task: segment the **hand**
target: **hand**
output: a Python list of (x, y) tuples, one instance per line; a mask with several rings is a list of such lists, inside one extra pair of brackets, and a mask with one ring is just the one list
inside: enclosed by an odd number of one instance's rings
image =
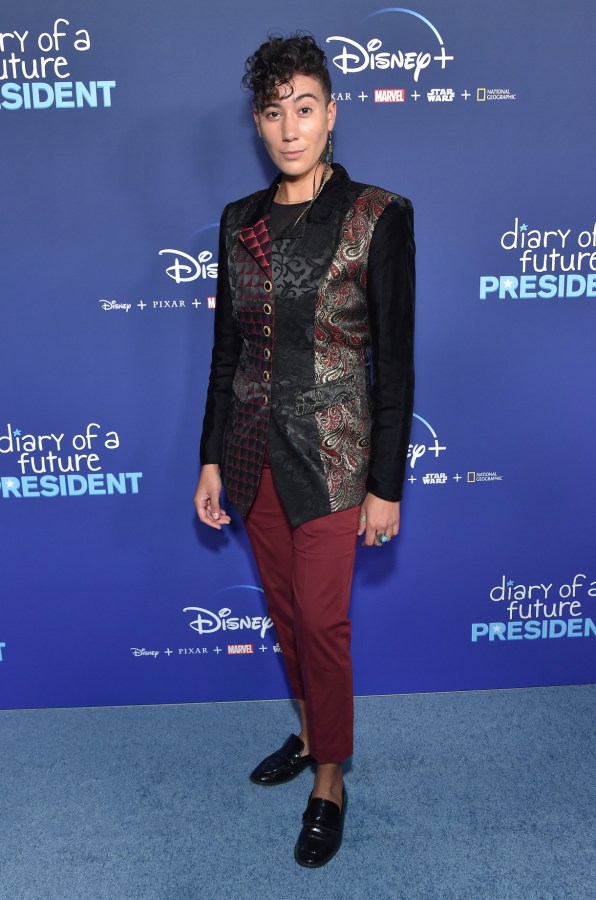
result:
[(358, 535), (366, 533), (361, 546), (374, 546), (379, 547), (384, 546), (375, 539), (375, 532), (386, 533), (388, 541), (398, 534), (400, 525), (400, 502), (393, 502), (384, 500), (369, 492), (362, 503), (360, 515), (366, 515), (366, 520), (359, 521)]
[(221, 525), (230, 524), (231, 518), (220, 506), (219, 502), (222, 485), (220, 474), (220, 468), (218, 464), (206, 464), (202, 467), (194, 498), (194, 502), (198, 517), (206, 525), (221, 530)]

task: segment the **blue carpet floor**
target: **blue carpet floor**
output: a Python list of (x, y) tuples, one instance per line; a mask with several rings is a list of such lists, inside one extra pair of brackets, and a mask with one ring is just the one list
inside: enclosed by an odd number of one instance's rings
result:
[(60, 710), (6, 711), (0, 713), (1, 794), (0, 799), (0, 896), (5, 900), (212, 900), (219, 898), (294, 900), (314, 898), (422, 900), (596, 900), (596, 685), (495, 691), (356, 698), (355, 755), (345, 774), (349, 798), (342, 849), (326, 867), (309, 871), (294, 863), (293, 848), (312, 782), (311, 769), (286, 785), (266, 789), (252, 784), (246, 776), (256, 763), (299, 727), (297, 714), (291, 701)]

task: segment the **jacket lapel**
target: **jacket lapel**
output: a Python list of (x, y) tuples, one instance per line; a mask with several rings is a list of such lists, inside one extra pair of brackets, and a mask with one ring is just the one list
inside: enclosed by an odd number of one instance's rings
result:
[(240, 228), (238, 239), (252, 256), (270, 279), (271, 277), (271, 240), (268, 228), (270, 204), (279, 184), (279, 173), (268, 189), (259, 192), (255, 197), (255, 203), (251, 208), (245, 224)]
[(271, 279), (271, 245), (270, 236), (267, 225), (269, 218), (269, 214), (267, 214), (254, 225), (246, 226), (240, 230), (238, 237), (241, 242), (263, 270)]
[[(270, 204), (277, 189), (281, 176), (279, 172), (269, 188), (256, 195), (255, 202), (247, 222), (238, 232), (238, 238), (268, 277), (272, 278), (271, 261), (271, 236), (268, 228)], [(324, 186), (322, 191), (310, 210), (307, 217), (309, 221), (325, 226), (333, 221), (340, 221), (343, 215), (341, 204), (345, 187), (349, 180), (348, 172), (336, 162), (333, 175)], [(305, 221), (302, 226), (294, 237), (303, 237)]]

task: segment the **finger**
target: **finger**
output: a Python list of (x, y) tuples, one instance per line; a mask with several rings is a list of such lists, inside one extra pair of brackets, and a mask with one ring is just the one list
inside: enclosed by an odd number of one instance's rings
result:
[(219, 507), (219, 516), (214, 516), (215, 508), (208, 505), (207, 510), (208, 515), (219, 521), (227, 518), (231, 518), (226, 514), (226, 512), (223, 508)]
[(209, 498), (205, 498), (197, 501), (196, 507), (198, 515), (202, 523), (220, 529), (221, 527), (219, 524), (214, 522), (211, 517), (211, 512), (209, 506)]
[(374, 546), (375, 540), (375, 529), (372, 525), (367, 522), (366, 525), (366, 529), (365, 538), (363, 542), (363, 546)]
[(197, 515), (202, 522), (206, 522), (207, 517), (207, 513), (205, 507), (205, 500), (197, 494), (194, 498), (194, 504)]
[(208, 495), (199, 499), (195, 504), (197, 512), (202, 523), (221, 531), (221, 524), (230, 524), (231, 518), (225, 511), (218, 506), (219, 516), (217, 519), (213, 518), (213, 510), (211, 497)]
[[(376, 528), (375, 535), (374, 545), (378, 547), (386, 546), (391, 540), (393, 535), (392, 532), (392, 527), (388, 526)], [(381, 535), (386, 535), (386, 540), (379, 540)], [(377, 536), (378, 533), (379, 538)]]
[(231, 517), (223, 512), (225, 511), (220, 511), (219, 518), (215, 519), (211, 517), (210, 511), (208, 509), (207, 513), (208, 519), (208, 524), (219, 529), (223, 525), (227, 525), (231, 523)]

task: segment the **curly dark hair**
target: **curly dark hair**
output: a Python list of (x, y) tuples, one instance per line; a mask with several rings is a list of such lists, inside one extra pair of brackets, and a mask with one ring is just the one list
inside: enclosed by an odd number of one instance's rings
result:
[(295, 74), (312, 75), (320, 81), (327, 104), (330, 100), (332, 87), (325, 54), (311, 34), (298, 32), (285, 38), (280, 35), (269, 34), (267, 39), (246, 61), (245, 66), (246, 72), (242, 79), (243, 85), (251, 91), (255, 108), (260, 112), (268, 102), (276, 97), (279, 85), (288, 85)]

